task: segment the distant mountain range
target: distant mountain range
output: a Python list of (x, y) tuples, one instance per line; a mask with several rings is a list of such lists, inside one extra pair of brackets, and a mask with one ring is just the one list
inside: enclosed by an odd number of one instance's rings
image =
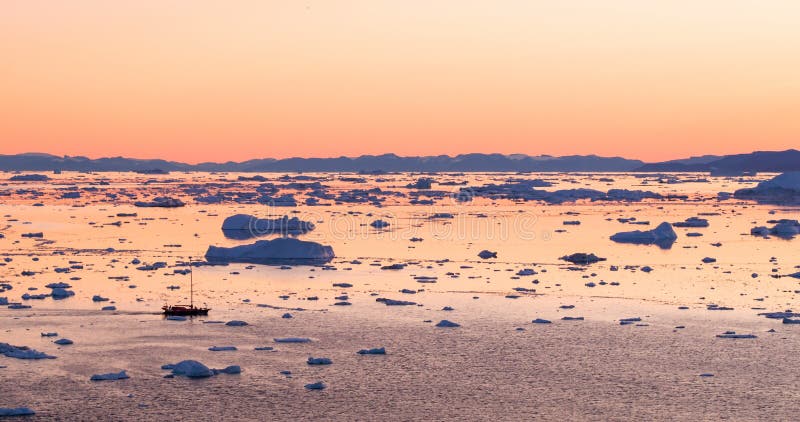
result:
[(120, 157), (92, 159), (85, 157), (58, 156), (39, 153), (31, 153), (12, 155), (0, 155), (0, 171), (133, 171), (149, 173), (180, 171), (283, 172), (341, 171), (346, 172), (393, 172), (404, 171), (427, 172), (485, 172), (498, 171), (527, 172), (531, 171), (556, 172), (713, 172), (728, 174), (747, 172), (782, 172), (800, 169), (800, 151), (792, 149), (785, 151), (766, 151), (724, 156), (706, 156), (652, 163), (618, 157), (601, 157), (593, 155), (578, 155), (557, 157), (545, 155), (541, 156), (489, 154), (468, 154), (449, 156), (402, 157), (394, 154), (366, 155), (355, 157), (317, 158), (257, 159), (241, 162), (187, 164), (157, 159), (136, 159)]

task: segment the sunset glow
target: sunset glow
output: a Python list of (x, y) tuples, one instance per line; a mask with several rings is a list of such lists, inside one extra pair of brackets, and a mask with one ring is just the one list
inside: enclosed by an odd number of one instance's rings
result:
[(71, 155), (163, 158), (188, 162), (242, 160), (261, 157), (330, 156), (372, 154), (428, 155), (485, 152), (565, 155), (590, 154), (635, 158), (651, 161), (699, 155), (785, 149), (800, 146), (800, 1), (709, 0), (700, 2), (621, 0), (521, 1), (409, 0), (274, 1), (148, 0), (126, 2), (101, 0), (51, 1), (4, 1), (0, 7), (0, 154), (35, 151)]

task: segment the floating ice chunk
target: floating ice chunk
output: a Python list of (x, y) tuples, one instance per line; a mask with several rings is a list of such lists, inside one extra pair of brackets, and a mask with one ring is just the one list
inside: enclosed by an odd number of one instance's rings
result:
[(575, 264), (586, 265), (597, 262), (606, 260), (606, 258), (599, 257), (592, 253), (573, 253), (573, 254), (560, 257), (559, 259)]
[(488, 250), (483, 250), (477, 255), (482, 259), (497, 258), (497, 252), (493, 252)]
[(577, 317), (566, 316), (562, 317), (562, 320), (567, 321), (583, 321), (584, 319), (584, 317)]
[(249, 325), (247, 322), (239, 320), (231, 320), (224, 324), (227, 326), (245, 326)]
[(221, 351), (237, 351), (237, 348), (234, 346), (213, 346), (207, 349), (210, 351), (218, 352)]
[(395, 300), (386, 298), (378, 298), (377, 297), (376, 302), (381, 302), (385, 304), (387, 306), (409, 306), (416, 305), (416, 303), (415, 302), (399, 300)]
[(357, 352), (357, 354), (366, 355), (382, 355), (386, 354), (385, 348), (383, 347), (379, 347), (381, 348), (362, 349)]
[(387, 227), (391, 224), (383, 220), (378, 219), (370, 223), (371, 227), (379, 229)]
[(703, 263), (712, 263), (716, 262), (716, 259), (711, 257), (704, 257), (702, 260)]
[(287, 337), (285, 338), (274, 338), (273, 341), (277, 343), (307, 343), (311, 342), (311, 339), (307, 338), (299, 337)]
[(66, 338), (62, 338), (62, 339), (55, 340), (54, 343), (60, 345), (72, 345), (74, 342), (71, 340)]
[(550, 324), (553, 323), (549, 320), (544, 319), (540, 318), (535, 318), (537, 319), (532, 320), (532, 323), (537, 324)]
[(36, 414), (35, 412), (29, 408), (25, 407), (13, 408), (6, 408), (0, 407), (0, 417), (28, 416)]
[(42, 335), (40, 336), (45, 337), (55, 337), (59, 335), (55, 332), (44, 332), (40, 334)]
[(99, 295), (95, 295), (92, 297), (92, 301), (95, 302), (102, 302), (107, 301), (110, 299), (101, 296)]
[(436, 327), (449, 328), (461, 327), (460, 326), (460, 324), (452, 322), (448, 320), (441, 320), (440, 322), (436, 324)]
[(315, 242), (297, 240), (292, 238), (278, 238), (271, 240), (261, 240), (249, 245), (242, 245), (229, 248), (210, 246), (205, 255), (206, 259), (211, 262), (230, 262), (274, 264), (282, 264), (293, 263), (302, 264), (323, 263), (331, 261), (335, 256), (332, 248)]
[(800, 202), (800, 171), (794, 171), (781, 174), (770, 180), (761, 182), (754, 188), (739, 189), (734, 192), (734, 197), (738, 199), (745, 199), (754, 200), (761, 203), (781, 204), (782, 203), (795, 203)]
[(290, 319), (293, 318), (292, 314), (290, 313), (284, 313), (282, 316), (282, 318), (286, 319)]
[(171, 369), (173, 375), (185, 376), (191, 378), (205, 378), (214, 375), (213, 371), (200, 362), (193, 360), (185, 360), (173, 365), (166, 365), (161, 368), (164, 369)]
[(688, 217), (685, 221), (681, 222), (676, 222), (672, 224), (674, 227), (693, 228), (700, 228), (709, 226), (708, 220), (703, 218), (695, 217)]
[(101, 307), (101, 311), (116, 311), (117, 309), (116, 307), (112, 305), (113, 306), (106, 306), (102, 308)]
[(753, 339), (758, 337), (752, 334), (737, 334), (733, 331), (728, 331), (724, 333), (716, 335), (716, 337), (720, 338), (737, 339)]
[(304, 386), (306, 389), (313, 390), (322, 390), (326, 388), (327, 387), (325, 383), (321, 381), (319, 381), (319, 382), (307, 384)]
[(181, 207), (185, 206), (185, 203), (178, 199), (167, 197), (157, 197), (152, 201), (148, 202), (144, 201), (138, 201), (134, 202), (134, 206), (139, 207), (157, 207), (168, 208)]
[(654, 244), (663, 249), (669, 249), (677, 239), (677, 235), (671, 225), (667, 222), (663, 222), (653, 230), (645, 231), (638, 230), (627, 232), (621, 232), (611, 236), (611, 240), (618, 243), (625, 243), (649, 245)]
[(243, 371), (239, 365), (232, 365), (222, 369), (215, 369), (211, 370), (213, 371), (215, 375), (220, 373), (233, 375), (238, 374), (239, 374)]
[(64, 289), (65, 288), (54, 288), (53, 290), (52, 288), (51, 296), (55, 299), (63, 299), (74, 295), (75, 293), (73, 291)]
[(307, 361), (308, 366), (309, 365), (328, 365), (332, 364), (332, 360), (328, 358), (317, 358), (309, 357)]
[(303, 221), (296, 217), (289, 218), (288, 216), (274, 219), (260, 219), (252, 215), (238, 214), (225, 219), (222, 225), (222, 231), (226, 237), (236, 239), (246, 239), (259, 236), (278, 233), (283, 234), (292, 234), (294, 235), (306, 233), (314, 229), (315, 225), (310, 222)]
[(96, 374), (91, 376), (90, 381), (101, 381), (116, 380), (127, 379), (130, 377), (126, 374), (126, 370), (122, 370), (121, 372), (117, 373)]
[(42, 352), (37, 351), (24, 346), (14, 346), (7, 343), (0, 343), (0, 354), (5, 355), (6, 357), (29, 360), (50, 359), (55, 359), (55, 357)]

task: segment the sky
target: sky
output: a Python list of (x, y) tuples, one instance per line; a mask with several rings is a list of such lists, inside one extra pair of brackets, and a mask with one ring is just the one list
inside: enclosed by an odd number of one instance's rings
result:
[(66, 155), (162, 158), (192, 163), (260, 158), (355, 156), (365, 154), (431, 155), (482, 152), (564, 155), (593, 154), (657, 161), (706, 154), (722, 154), (800, 147), (800, 0), (392, 0), (136, 0), (4, 0), (0, 6), (0, 155), (35, 151)]

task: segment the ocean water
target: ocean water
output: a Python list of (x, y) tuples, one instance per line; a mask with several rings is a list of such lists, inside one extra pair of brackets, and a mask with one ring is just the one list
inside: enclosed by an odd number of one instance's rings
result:
[[(799, 344), (800, 327), (757, 314), (796, 308), (800, 280), (785, 276), (799, 271), (797, 239), (751, 237), (750, 228), (781, 218), (797, 219), (800, 209), (718, 199), (716, 194), (754, 185), (774, 175), (743, 178), (715, 178), (694, 174), (647, 175), (627, 174), (309, 174), (303, 175), (263, 174), (263, 180), (238, 180), (252, 174), (174, 173), (166, 176), (119, 173), (80, 174), (67, 172), (44, 182), (5, 182), (0, 186), (1, 280), (14, 288), (0, 294), (31, 309), (0, 309), (0, 343), (27, 346), (57, 357), (49, 360), (21, 360), (0, 356), (0, 407), (30, 406), (41, 420), (116, 420), (208, 417), (214, 420), (324, 419), (329, 420), (622, 420), (791, 419), (798, 394), (793, 386), (799, 374), (791, 363)], [(193, 267), (194, 303), (210, 306), (210, 315), (185, 321), (165, 321), (160, 306), (189, 300), (189, 275), (176, 274), (188, 260), (202, 262), (207, 246), (235, 246), (255, 241), (228, 239), (221, 230), (222, 220), (239, 212), (269, 219), (286, 215), (315, 223), (316, 229), (298, 238), (332, 246), (336, 256), (327, 266), (238, 264)], [(681, 198), (632, 202), (582, 201), (550, 205), (540, 202), (470, 196), (468, 188), (518, 179), (541, 179), (554, 185), (537, 189), (638, 189)], [(675, 228), (678, 238), (671, 248), (613, 243), (608, 237), (619, 231), (650, 230), (663, 221), (674, 223), (693, 216), (709, 219), (709, 228)], [(239, 364), (244, 372), (205, 379), (165, 378), (161, 365), (192, 358), (216, 369)], [(23, 294), (49, 293), (50, 282), (68, 282), (75, 295), (64, 299), (21, 300)], [(188, 205), (178, 208), (141, 208), (132, 203), (158, 196), (178, 197)], [(574, 252), (594, 253), (606, 260), (582, 267), (558, 259)], [(124, 370), (132, 377), (125, 381), (90, 382), (90, 375)], [(293, 194), (299, 206), (277, 206), (262, 198)], [(431, 191), (405, 187), (422, 176), (435, 179)], [(310, 337), (310, 344), (277, 344), (273, 337)], [(723, 339), (715, 336), (729, 330), (758, 336), (754, 339)], [(359, 348), (386, 347), (386, 356), (356, 355)], [(420, 306), (386, 306), (375, 298), (414, 301)], [(333, 365), (307, 366), (307, 357), (331, 357)], [(246, 320), (250, 325), (236, 328), (208, 321)], [(354, 191), (373, 197), (366, 201), (343, 202)], [(164, 261), (167, 267), (145, 272), (136, 266)], [(442, 318), (462, 324), (457, 328), (433, 327)], [(325, 381), (327, 389), (310, 392), (304, 384)], [(497, 258), (482, 260), (477, 254), (484, 249), (497, 252)], [(220, 203), (199, 203), (197, 197), (224, 197)], [(369, 226), (377, 218), (391, 223), (385, 230)], [(212, 352), (210, 346), (236, 346), (238, 351)], [(641, 317), (639, 324), (619, 325), (620, 318)], [(313, 190), (322, 206), (304, 205)], [(59, 337), (75, 341), (66, 347), (51, 342)], [(621, 223), (618, 218), (633, 218), (646, 224)], [(531, 324), (536, 317), (551, 320), (553, 324)], [(401, 270), (381, 269), (390, 264), (406, 264)], [(108, 297), (110, 302), (92, 302), (93, 295)], [(63, 198), (65, 192), (78, 191), (80, 198)], [(435, 283), (419, 283), (419, 276), (435, 278)], [(533, 275), (516, 275), (522, 269), (533, 269)], [(438, 213), (452, 214), (452, 218), (430, 218)], [(431, 199), (431, 203), (411, 204), (414, 199)], [(41, 337), (42, 332), (58, 332), (58, 337)], [(22, 237), (40, 231), (43, 238)], [(268, 345), (275, 351), (253, 350)], [(111, 304), (117, 311), (100, 311)]]

